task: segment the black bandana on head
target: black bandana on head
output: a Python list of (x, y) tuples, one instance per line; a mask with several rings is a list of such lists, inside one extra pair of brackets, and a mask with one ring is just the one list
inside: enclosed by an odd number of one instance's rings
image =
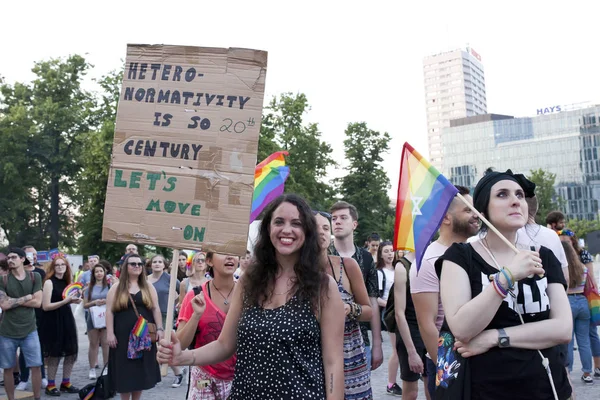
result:
[(515, 174), (509, 169), (505, 172), (498, 172), (494, 171), (488, 173), (478, 182), (474, 191), (473, 198), (475, 208), (481, 213), (485, 213), (489, 202), (491, 187), (496, 183), (503, 180), (510, 180), (515, 182), (520, 185), (524, 192), (526, 197), (534, 197), (536, 184), (529, 180), (522, 174)]

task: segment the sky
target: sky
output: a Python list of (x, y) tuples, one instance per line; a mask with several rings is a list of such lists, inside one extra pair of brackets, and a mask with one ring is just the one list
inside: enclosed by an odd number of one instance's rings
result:
[[(597, 42), (600, 1), (507, 1), (499, 2), (473, 1), (303, 1), (299, 2), (247, 0), (243, 1), (114, 1), (90, 2), (61, 0), (47, 1), (4, 0), (0, 62), (0, 74), (9, 83), (32, 80), (33, 62), (82, 53), (95, 67), (89, 76), (98, 77), (122, 66), (128, 43), (191, 45), (207, 47), (243, 47), (269, 51), (265, 102), (282, 92), (305, 93), (311, 106), (305, 121), (318, 123), (323, 139), (334, 147), (334, 159), (342, 160), (344, 131), (349, 123), (365, 121), (371, 129), (388, 132), (392, 139), (382, 164), (391, 182), (390, 197), (396, 197), (401, 148), (406, 140), (427, 158), (426, 122), (422, 62), (425, 56), (470, 45), (481, 55), (485, 72), (488, 112), (518, 116), (534, 116), (537, 108), (585, 102), (600, 104), (599, 53)], [(344, 175), (342, 162), (339, 169), (329, 171), (330, 178)]]

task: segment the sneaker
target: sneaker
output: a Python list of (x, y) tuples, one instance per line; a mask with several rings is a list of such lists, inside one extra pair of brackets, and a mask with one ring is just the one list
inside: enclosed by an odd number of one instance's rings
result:
[(396, 396), (402, 396), (402, 389), (396, 384), (398, 383), (395, 383), (391, 386), (387, 385), (387, 393)]
[(594, 383), (593, 379), (591, 375), (583, 375), (581, 378), (584, 383), (588, 384), (592, 384)]
[(600, 378), (600, 368), (595, 368), (594, 371), (594, 377)]
[(19, 391), (26, 391), (28, 386), (28, 382), (24, 381), (21, 381), (16, 387), (15, 389)]
[(89, 370), (89, 374), (88, 376), (90, 380), (94, 380), (97, 379), (96, 373), (95, 369), (91, 369)]
[(180, 387), (183, 381), (183, 374), (178, 374), (180, 375), (176, 375), (173, 382), (171, 386), (174, 388), (176, 388)]
[(46, 388), (48, 384), (48, 380), (45, 378), (43, 378), (41, 382), (41, 388), (44, 389)]

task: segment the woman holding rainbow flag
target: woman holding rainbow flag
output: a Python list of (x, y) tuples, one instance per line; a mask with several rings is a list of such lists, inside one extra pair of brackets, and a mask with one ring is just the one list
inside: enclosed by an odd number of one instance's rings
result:
[(227, 360), (238, 350), (230, 400), (309, 399), (342, 399), (344, 395), (343, 343), (344, 327), (344, 308), (335, 280), (327, 275), (319, 262), (320, 248), (315, 219), (309, 206), (301, 197), (291, 194), (286, 194), (276, 198), (266, 209), (255, 248), (255, 259), (231, 293), (229, 309), (222, 331), (218, 339), (198, 349), (182, 351), (177, 335), (171, 335), (172, 343), (162, 340), (158, 360), (171, 365), (211, 365)]
[(528, 217), (527, 197), (533, 197), (535, 185), (521, 174), (507, 172), (488, 172), (478, 183), (474, 192), (474, 206), (491, 224), (482, 228), (487, 235), (474, 243), (454, 243), (435, 264), (440, 280), (441, 297), (446, 317), (440, 333), (437, 361), (437, 380), (436, 399), (495, 400), (548, 399), (565, 400), (570, 398), (572, 392), (564, 365), (564, 355), (558, 345), (571, 341), (572, 318), (565, 290), (566, 284), (559, 261), (550, 250), (544, 247), (521, 250), (515, 255), (517, 231), (527, 223)]
[(147, 324), (155, 323), (157, 327), (157, 337), (162, 339), (163, 331), (161, 312), (158, 302), (158, 297), (154, 286), (148, 283), (144, 271), (144, 264), (140, 256), (136, 254), (128, 254), (123, 261), (119, 283), (112, 286), (108, 293), (107, 299), (106, 320), (107, 338), (110, 347), (108, 373), (110, 387), (120, 394), (122, 400), (138, 400), (141, 396), (143, 390), (151, 389), (161, 380), (160, 369), (156, 359), (156, 344), (151, 342)]

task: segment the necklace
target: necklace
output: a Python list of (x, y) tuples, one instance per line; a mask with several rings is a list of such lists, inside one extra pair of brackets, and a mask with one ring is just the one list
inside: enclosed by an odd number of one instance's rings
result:
[[(293, 281), (292, 283), (292, 277), (288, 278), (287, 285), (289, 288), (285, 291), (280, 293), (274, 292), (273, 291), (273, 295), (284, 295), (288, 293), (293, 289), (294, 285)], [(279, 279), (278, 277), (276, 280)]]
[(235, 283), (232, 287), (227, 296), (224, 296), (221, 291), (217, 288), (213, 280), (212, 284), (213, 286), (222, 297), (223, 297), (224, 301), (224, 305), (228, 305), (229, 303), (229, 298), (235, 286)]

